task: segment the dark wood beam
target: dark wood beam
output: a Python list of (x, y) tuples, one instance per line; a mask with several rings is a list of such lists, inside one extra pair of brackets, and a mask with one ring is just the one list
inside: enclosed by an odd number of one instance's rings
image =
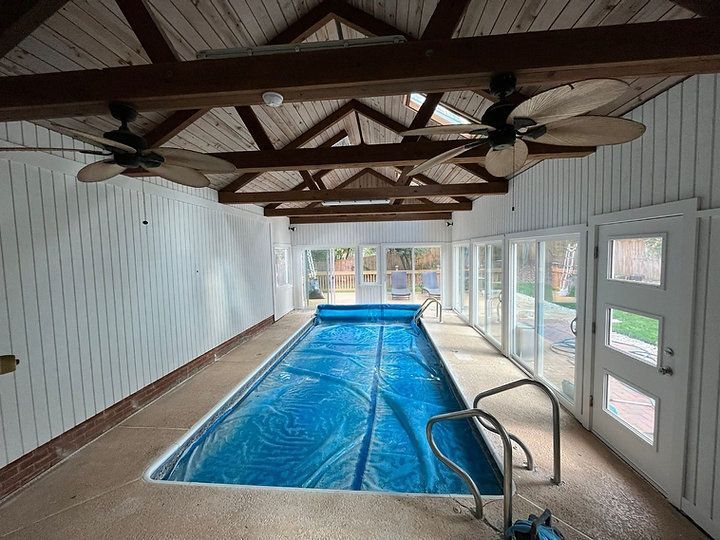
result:
[[(433, 141), (428, 140), (403, 144), (380, 144), (357, 146), (346, 146), (288, 149), (269, 151), (227, 152), (210, 154), (231, 162), (241, 172), (258, 171), (263, 172), (293, 170), (308, 170), (346, 168), (356, 168), (418, 164), (440, 153), (457, 147), (459, 142), (455, 140)], [(594, 147), (575, 147), (548, 145), (537, 143), (528, 143), (530, 160), (553, 158), (584, 157), (596, 151)], [(488, 150), (487, 146), (480, 146), (452, 159), (448, 163), (481, 163)]]
[[(282, 148), (284, 149), (298, 148), (313, 139), (348, 115), (352, 113), (354, 109), (351, 103), (347, 103), (307, 130), (302, 134)], [(224, 192), (235, 192), (259, 176), (262, 172), (250, 172), (242, 175), (219, 191)], [(342, 129), (343, 137), (348, 135)]]
[(448, 212), (439, 212), (435, 213), (428, 213), (410, 214), (406, 213), (398, 214), (360, 215), (328, 216), (318, 216), (290, 217), (290, 225), (309, 224), (344, 223), (353, 222), (371, 222), (394, 221), (413, 221), (448, 220), (452, 219), (452, 213)]
[(340, 0), (327, 0), (322, 4), (326, 4), (336, 19), (340, 21), (347, 26), (367, 36), (376, 36), (401, 35), (412, 41), (412, 36), (408, 35), (397, 28), (378, 19), (366, 12)]
[(333, 8), (336, 2), (326, 1), (322, 2), (308, 12), (293, 23), (286, 29), (281, 32), (268, 42), (271, 44), (275, 44), (294, 43), (303, 41), (322, 27), (329, 22), (334, 19)]
[(161, 146), (170, 140), (205, 114), (208, 111), (204, 109), (187, 109), (173, 112), (169, 117), (153, 128), (148, 132), (144, 136), (149, 146), (152, 147)]
[(422, 34), (421, 39), (428, 40), (450, 38), (455, 32), (456, 27), (460, 22), (470, 0), (439, 0), (433, 13)]
[(29, 35), (53, 14), (66, 4), (68, 0), (13, 0), (1, 3), (0, 10), (0, 58), (4, 56)]
[(274, 150), (274, 146), (261, 123), (253, 110), (251, 106), (237, 106), (235, 109), (251, 135), (259, 150)]
[(698, 15), (705, 17), (720, 17), (720, 3), (716, 0), (670, 0), (674, 3), (679, 6), (694, 12)]
[(174, 62), (178, 60), (175, 52), (170, 45), (166, 37), (154, 19), (147, 6), (144, 0), (116, 0), (116, 2), (149, 58), (152, 63), (165, 63)]
[(269, 217), (286, 216), (296, 216), (339, 215), (388, 214), (399, 213), (420, 213), (437, 212), (468, 211), (472, 209), (472, 203), (439, 203), (423, 204), (404, 204), (399, 206), (388, 204), (376, 204), (337, 206), (324, 206), (293, 208), (265, 209), (264, 215)]
[(717, 21), (707, 18), (657, 22), (425, 41), (347, 49), (310, 51), (265, 56), (204, 60), (6, 77), (0, 77), (0, 121), (82, 116), (106, 113), (108, 99), (129, 100), (139, 111), (198, 108), (260, 104), (262, 91), (270, 88), (283, 94), (286, 102), (404, 94), (410, 91), (431, 93), (483, 87), (494, 72), (511, 70), (516, 73), (519, 85), (558, 83), (594, 77), (648, 77), (720, 72), (720, 42), (717, 38)]
[(443, 196), (464, 195), (504, 194), (508, 192), (508, 185), (500, 183), (478, 183), (440, 184), (416, 186), (399, 186), (394, 181), (371, 169), (364, 169), (349, 179), (355, 181), (365, 174), (370, 174), (390, 185), (378, 188), (337, 188), (326, 190), (225, 193), (219, 193), (219, 202), (227, 204), (252, 204), (278, 202), (308, 202), (368, 200), (385, 198), (402, 199)]

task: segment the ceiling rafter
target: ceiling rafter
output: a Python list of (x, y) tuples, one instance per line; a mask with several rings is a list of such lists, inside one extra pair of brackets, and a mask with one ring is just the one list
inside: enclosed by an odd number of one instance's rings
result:
[[(418, 164), (442, 152), (458, 147), (464, 141), (450, 140), (426, 140), (402, 144), (377, 144), (357, 146), (342, 146), (286, 149), (266, 151), (221, 152), (208, 154), (230, 161), (240, 172), (260, 171), (264, 172), (298, 170), (308, 170), (373, 167)], [(529, 160), (552, 158), (585, 157), (595, 151), (595, 147), (583, 147), (550, 145), (534, 142), (528, 142)], [(488, 151), (487, 145), (470, 150), (449, 160), (448, 163), (481, 163)]]
[(674, 3), (679, 6), (694, 12), (698, 15), (705, 17), (720, 17), (720, 3), (716, 0), (670, 0)]
[(52, 15), (65, 5), (69, 0), (27, 0), (23, 1), (2, 2), (2, 16), (0, 20), (0, 59), (4, 56), (41, 25)]
[(321, 216), (302, 216), (290, 218), (290, 225), (309, 224), (338, 223), (359, 222), (407, 221), (423, 221), (440, 220), (447, 221), (452, 219), (452, 212), (435, 212), (433, 213), (403, 213), (389, 214), (367, 215)]
[(417, 213), (465, 211), (472, 210), (472, 203), (454, 203), (425, 203), (396, 205), (382, 204), (369, 204), (334, 206), (318, 206), (310, 208), (305, 207), (293, 208), (265, 209), (263, 214), (268, 217), (312, 216), (329, 215), (327, 216), (348, 215), (380, 214)]
[[(497, 70), (510, 70), (516, 73), (519, 85), (569, 82), (591, 77), (646, 77), (720, 72), (720, 49), (716, 21), (710, 17), (659, 22), (569, 29), (427, 41), (358, 48), (311, 51), (263, 56), (178, 62), (156, 66), (142, 65), (5, 77), (0, 78), (0, 121), (72, 117), (81, 109), (85, 115), (105, 113), (111, 88), (112, 98), (132, 102), (139, 111), (247, 105), (260, 103), (263, 90), (271, 88), (283, 94), (286, 102), (404, 94), (410, 90), (431, 93), (482, 87)], [(165, 74), (159, 85), (156, 75), (159, 68)]]
[[(488, 195), (503, 194), (508, 193), (508, 185), (499, 183), (485, 183), (437, 184), (413, 186), (404, 186), (371, 168), (364, 168), (337, 187), (318, 191), (270, 191), (234, 193), (219, 193), (219, 202), (229, 204), (254, 204), (280, 202), (316, 202), (342, 200), (347, 201), (384, 198), (411, 199), (425, 197), (440, 197), (456, 195)], [(389, 185), (388, 186), (371, 188), (352, 188), (346, 187), (366, 175), (370, 175)]]

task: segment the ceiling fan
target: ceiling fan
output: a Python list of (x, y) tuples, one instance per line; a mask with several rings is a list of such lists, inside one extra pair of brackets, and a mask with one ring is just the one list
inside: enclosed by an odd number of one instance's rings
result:
[[(131, 105), (119, 102), (110, 102), (111, 115), (122, 123), (118, 129), (104, 133), (103, 137), (63, 127), (62, 131), (76, 138), (104, 149), (103, 151), (87, 150), (73, 150), (80, 153), (107, 156), (106, 159), (87, 165), (78, 171), (77, 179), (82, 182), (97, 182), (106, 180), (123, 173), (128, 168), (140, 167), (156, 175), (176, 183), (197, 188), (206, 187), (211, 183), (201, 171), (209, 173), (227, 173), (235, 171), (235, 167), (227, 161), (202, 153), (173, 148), (148, 148), (147, 140), (129, 130), (128, 123), (136, 119), (137, 113)], [(39, 147), (0, 148), (0, 151), (67, 151), (67, 148)]]
[(499, 177), (505, 177), (520, 169), (526, 162), (528, 155), (526, 140), (555, 145), (582, 146), (593, 146), (624, 143), (641, 136), (645, 130), (644, 124), (625, 119), (601, 116), (581, 115), (613, 101), (625, 92), (629, 85), (623, 81), (612, 79), (591, 79), (565, 84), (532, 97), (517, 105), (508, 99), (515, 90), (516, 78), (513, 73), (501, 73), (491, 78), (490, 91), (500, 99), (488, 108), (482, 117), (480, 124), (465, 124), (420, 128), (402, 132), (403, 136), (424, 135), (465, 134), (475, 135), (476, 139), (426, 160), (409, 171), (408, 175), (412, 176), (486, 143), (490, 147), (485, 157), (485, 167), (492, 174)]

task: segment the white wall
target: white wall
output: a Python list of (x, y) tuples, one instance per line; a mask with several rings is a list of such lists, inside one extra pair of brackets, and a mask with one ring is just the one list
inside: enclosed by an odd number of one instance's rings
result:
[[(278, 287), (273, 279), (274, 303), (274, 314), (276, 321), (289, 312), (294, 309), (294, 299), (293, 295), (294, 287), (292, 280), (293, 256), (292, 249), (288, 249), (291, 259), (288, 263), (291, 273), (291, 284)], [(282, 247), (291, 248), (291, 240), (289, 228), (289, 218), (285, 217), (276, 217), (274, 218), (269, 218), (271, 227), (271, 235), (273, 247)]]
[(687, 440), (686, 477), (683, 510), (714, 535), (720, 536), (720, 336), (720, 272), (720, 212), (711, 209), (720, 209), (720, 75), (705, 75), (691, 78), (631, 112), (627, 117), (644, 123), (648, 129), (641, 139), (628, 144), (601, 148), (588, 158), (546, 161), (513, 179), (508, 196), (481, 198), (474, 203), (473, 212), (454, 214), (453, 240), (459, 240), (508, 233), (587, 223), (590, 216), (696, 197), (700, 198), (700, 208), (707, 210), (700, 214), (695, 299), (694, 351), (691, 368), (689, 435)]
[[(57, 155), (16, 153), (0, 159), (0, 354), (15, 353), (22, 361), (14, 374), (0, 376), (0, 466), (6, 464), (273, 314), (270, 222), (254, 211), (236, 209), (217, 204), (215, 191), (193, 190), (155, 179), (145, 183), (145, 197), (139, 179), (121, 178), (98, 184), (80, 184), (73, 177), (82, 164)], [(0, 124), (0, 144), (61, 144), (68, 148), (83, 145), (28, 123)], [(140, 224), (146, 215), (149, 225)]]

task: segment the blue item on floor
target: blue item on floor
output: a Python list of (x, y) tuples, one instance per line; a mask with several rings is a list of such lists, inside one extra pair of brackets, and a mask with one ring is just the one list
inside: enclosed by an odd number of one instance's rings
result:
[(550, 509), (546, 509), (540, 516), (530, 515), (528, 519), (517, 520), (506, 532), (504, 537), (508, 540), (563, 540), (564, 538), (561, 532), (552, 526), (552, 517)]

